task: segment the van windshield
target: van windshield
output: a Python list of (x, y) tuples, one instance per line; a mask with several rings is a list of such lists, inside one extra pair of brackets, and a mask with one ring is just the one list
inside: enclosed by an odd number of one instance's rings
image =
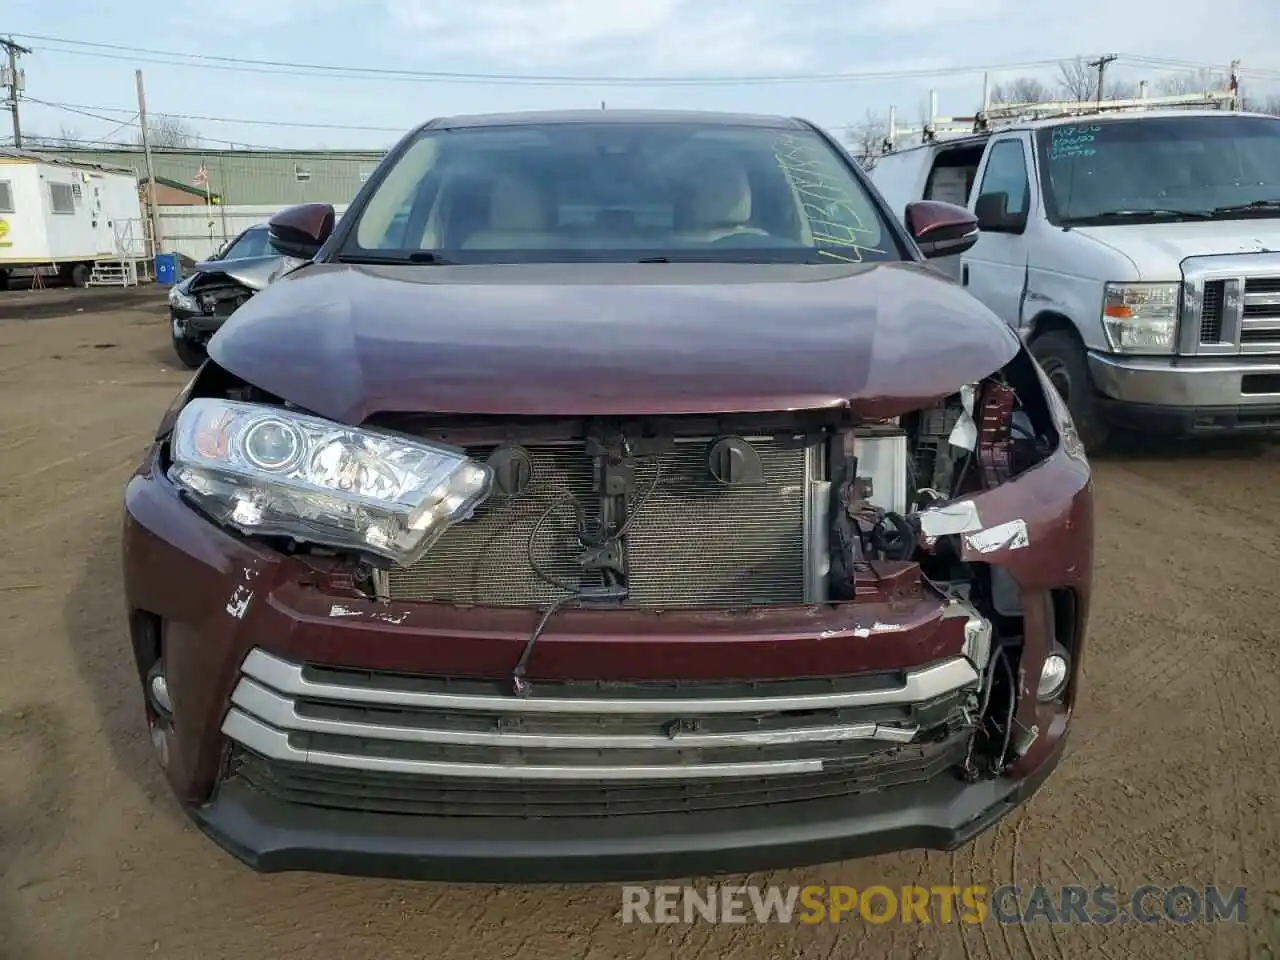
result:
[(1227, 219), (1251, 216), (1280, 216), (1280, 119), (1226, 114), (1222, 116), (1172, 116), (1062, 124), (1038, 130), (1036, 138), (1043, 178), (1046, 211), (1051, 222), (1064, 225), (1107, 221), (1119, 216), (1156, 219)]
[(529, 124), (424, 131), (380, 173), (338, 258), (425, 262), (501, 262), (682, 260), (686, 261), (838, 263), (901, 259), (903, 254), (850, 163), (820, 135), (803, 128), (687, 123), (633, 123), (617, 121)]

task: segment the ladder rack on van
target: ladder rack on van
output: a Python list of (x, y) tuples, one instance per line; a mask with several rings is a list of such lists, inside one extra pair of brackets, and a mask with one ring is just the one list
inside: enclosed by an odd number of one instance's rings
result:
[(970, 116), (939, 117), (937, 91), (930, 92), (930, 120), (920, 125), (899, 125), (896, 120), (896, 108), (890, 107), (887, 135), (882, 143), (882, 155), (893, 152), (901, 138), (918, 136), (920, 144), (934, 143), (947, 138), (988, 135), (1001, 126), (1034, 120), (1088, 116), (1115, 112), (1138, 111), (1174, 107), (1197, 107), (1238, 110), (1240, 105), (1239, 98), (1238, 61), (1232, 63), (1230, 83), (1225, 90), (1155, 97), (1146, 97), (1146, 81), (1139, 86), (1143, 94), (1137, 98), (1097, 101), (1072, 100), (990, 104), (989, 89), (984, 79), (984, 108)]

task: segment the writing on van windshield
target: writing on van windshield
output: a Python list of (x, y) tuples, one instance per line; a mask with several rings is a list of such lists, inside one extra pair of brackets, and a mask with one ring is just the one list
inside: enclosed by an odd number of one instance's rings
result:
[(1053, 129), (1051, 137), (1050, 160), (1093, 156), (1097, 153), (1095, 138), (1101, 129), (1099, 124), (1068, 126)]

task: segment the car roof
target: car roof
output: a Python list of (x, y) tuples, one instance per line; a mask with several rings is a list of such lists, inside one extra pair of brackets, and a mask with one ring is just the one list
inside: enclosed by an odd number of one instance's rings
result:
[(687, 110), (559, 110), (465, 115), (437, 118), (424, 125), (434, 129), (453, 129), (542, 124), (563, 124), (580, 123), (634, 125), (658, 124), (671, 125), (756, 127), (782, 129), (803, 129), (809, 125), (799, 118), (753, 114)]

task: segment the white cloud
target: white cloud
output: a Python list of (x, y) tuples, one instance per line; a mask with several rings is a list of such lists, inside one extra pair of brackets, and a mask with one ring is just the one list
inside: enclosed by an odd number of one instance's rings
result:
[(424, 0), (388, 0), (388, 11), (402, 51), (407, 32), (412, 42), (420, 44), (423, 56), (451, 56), (486, 62), (488, 72), (531, 70), (571, 72), (588, 68), (610, 68), (607, 72), (666, 73), (756, 73), (772, 70), (795, 69), (804, 63), (807, 45), (785, 38), (785, 14), (778, 7), (732, 0), (636, 0), (614, 6), (602, 0), (478, 0), (463, 4)]

